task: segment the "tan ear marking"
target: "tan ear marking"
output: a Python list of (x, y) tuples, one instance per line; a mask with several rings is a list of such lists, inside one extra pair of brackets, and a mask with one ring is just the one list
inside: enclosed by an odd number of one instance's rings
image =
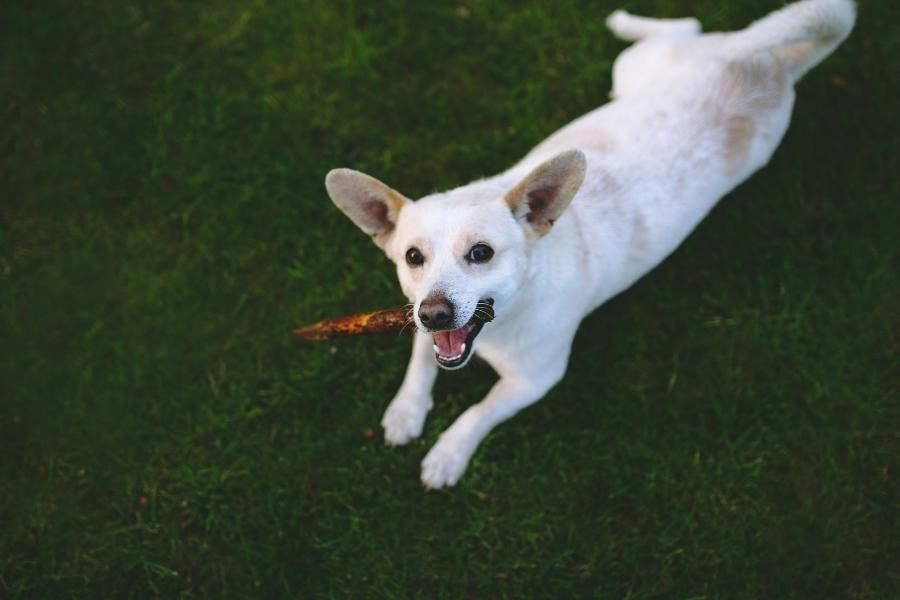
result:
[(378, 180), (361, 172), (348, 169), (336, 169), (329, 172), (325, 181), (326, 188), (332, 200), (358, 227), (371, 236), (377, 245), (384, 248), (394, 230), (399, 213), (408, 201), (404, 196)]
[(586, 168), (586, 158), (580, 150), (570, 150), (554, 157), (538, 166), (506, 194), (505, 200), (516, 219), (524, 220), (538, 236), (546, 234), (571, 201), (583, 181)]

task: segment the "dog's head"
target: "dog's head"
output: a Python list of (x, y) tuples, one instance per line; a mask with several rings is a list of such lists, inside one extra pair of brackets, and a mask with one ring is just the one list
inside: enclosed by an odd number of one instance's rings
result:
[(442, 194), (437, 194), (413, 201), (368, 175), (348, 169), (337, 169), (328, 173), (325, 184), (331, 199), (349, 218), (375, 241), (397, 265), (398, 277), (403, 291), (414, 305), (413, 313), (419, 330), (432, 333), (437, 363), (442, 367), (452, 369), (464, 366), (471, 356), (475, 339), (485, 322), (496, 312), (499, 320), (529, 275), (528, 257), (534, 242), (549, 232), (554, 222), (564, 211), (582, 183), (585, 171), (585, 157), (580, 151), (572, 150), (558, 155), (537, 167), (509, 189), (498, 190), (489, 182), (479, 182)]

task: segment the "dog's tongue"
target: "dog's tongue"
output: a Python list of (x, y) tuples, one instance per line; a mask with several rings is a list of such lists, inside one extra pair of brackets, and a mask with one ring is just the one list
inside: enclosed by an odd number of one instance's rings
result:
[(437, 332), (433, 333), (433, 340), (438, 349), (438, 353), (442, 356), (447, 357), (457, 356), (462, 353), (462, 346), (467, 336), (469, 327), (465, 326), (455, 330)]

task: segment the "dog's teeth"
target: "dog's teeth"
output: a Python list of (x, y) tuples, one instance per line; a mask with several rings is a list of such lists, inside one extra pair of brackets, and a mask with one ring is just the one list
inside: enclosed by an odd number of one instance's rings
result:
[(460, 347), (459, 351), (456, 355), (450, 356), (446, 356), (442, 354), (438, 345), (434, 343), (433, 348), (438, 357), (442, 360), (446, 362), (451, 362), (459, 359), (465, 354), (467, 346), (464, 342)]

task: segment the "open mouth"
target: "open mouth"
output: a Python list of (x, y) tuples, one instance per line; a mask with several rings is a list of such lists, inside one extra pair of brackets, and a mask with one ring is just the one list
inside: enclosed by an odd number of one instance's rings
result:
[(472, 319), (463, 326), (457, 329), (433, 332), (434, 349), (437, 362), (442, 367), (446, 369), (454, 369), (463, 366), (469, 359), (475, 338), (480, 332), (484, 324), (494, 319), (493, 300), (489, 298), (478, 302)]

